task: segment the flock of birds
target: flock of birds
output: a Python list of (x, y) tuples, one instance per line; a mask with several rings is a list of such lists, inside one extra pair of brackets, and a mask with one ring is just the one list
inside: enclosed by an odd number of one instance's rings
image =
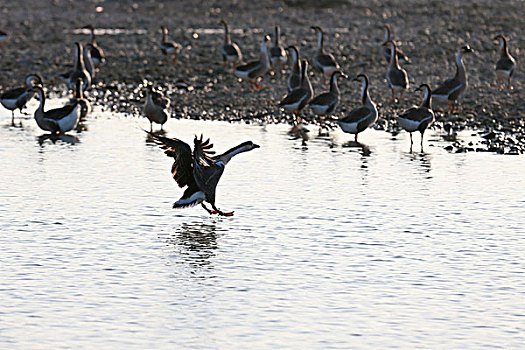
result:
[[(222, 20), (225, 32), (224, 42), (220, 49), (224, 67), (231, 65), (234, 75), (240, 79), (248, 81), (252, 90), (263, 88), (257, 81), (272, 69), (280, 71), (291, 57), (291, 68), (287, 80), (287, 92), (277, 106), (294, 115), (294, 130), (300, 130), (301, 112), (308, 105), (318, 118), (322, 129), (325, 121), (334, 111), (340, 100), (340, 92), (337, 84), (339, 78), (349, 78), (343, 71), (333, 55), (325, 51), (323, 29), (318, 26), (311, 27), (317, 35), (317, 52), (313, 60), (314, 65), (321, 73), (325, 84), (329, 78), (330, 90), (315, 96), (308, 72), (309, 62), (305, 59), (301, 59), (298, 47), (294, 45), (285, 48), (280, 43), (280, 27), (275, 25), (274, 46), (268, 47), (271, 38), (266, 34), (261, 42), (259, 59), (243, 64), (242, 53), (238, 45), (231, 41), (228, 24)], [(167, 138), (153, 132), (153, 122), (162, 125), (168, 120), (167, 109), (171, 101), (150, 85), (146, 89), (146, 96), (143, 111), (150, 122), (150, 132), (146, 131), (151, 138), (165, 149), (165, 154), (175, 159), (172, 168), (173, 178), (181, 188), (187, 187), (181, 198), (173, 204), (173, 208), (191, 207), (200, 204), (208, 213), (229, 216), (234, 213), (219, 210), (215, 205), (215, 190), (226, 165), (235, 155), (260, 147), (251, 141), (245, 142), (220, 155), (215, 155), (209, 140), (195, 137), (193, 152), (187, 143), (175, 138)], [(34, 114), (37, 125), (43, 130), (53, 133), (65, 133), (73, 129), (90, 112), (90, 105), (84, 94), (94, 81), (96, 72), (106, 61), (103, 51), (96, 42), (94, 26), (90, 25), (83, 28), (90, 30), (90, 42), (84, 45), (76, 41), (73, 69), (58, 76), (73, 93), (73, 98), (62, 107), (45, 111), (46, 96), (42, 77), (35, 72), (26, 76), (26, 86), (4, 91), (0, 96), (0, 103), (7, 109), (12, 111), (12, 125), (16, 108), (21, 111), (34, 96), (38, 95), (39, 105)], [(410, 134), (410, 150), (413, 144), (412, 133), (417, 131), (421, 132), (421, 150), (423, 146), (424, 132), (435, 120), (432, 104), (449, 105), (451, 114), (467, 88), (467, 76), (463, 60), (464, 55), (474, 51), (467, 45), (461, 48), (455, 55), (456, 72), (454, 77), (446, 80), (434, 90), (427, 84), (421, 84), (418, 88), (424, 95), (421, 105), (407, 110), (397, 117), (398, 124)], [(385, 24), (385, 39), (381, 47), (381, 53), (387, 62), (386, 80), (391, 90), (393, 102), (400, 101), (410, 85), (407, 73), (400, 64), (411, 64), (410, 59), (397, 46), (391, 38), (391, 28)], [(354, 134), (356, 143), (359, 134), (374, 124), (378, 118), (378, 111), (368, 92), (370, 80), (367, 74), (361, 73), (352, 79), (361, 84), (361, 105), (335, 121), (345, 133)], [(508, 89), (516, 64), (515, 59), (510, 55), (506, 38), (502, 34), (493, 38), (498, 41), (500, 48), (500, 57), (496, 64), (496, 72), (499, 89), (503, 88), (506, 80)], [(159, 47), (167, 63), (176, 64), (183, 47), (178, 43), (168, 40), (168, 29), (162, 26), (162, 38)], [(0, 48), (2, 48), (8, 35), (0, 30)], [(207, 208), (204, 202), (211, 203), (212, 209)]]

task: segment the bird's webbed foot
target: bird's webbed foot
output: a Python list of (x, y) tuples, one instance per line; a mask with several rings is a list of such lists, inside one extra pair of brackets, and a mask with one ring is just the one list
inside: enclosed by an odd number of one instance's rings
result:
[(226, 212), (222, 211), (219, 209), (214, 205), (212, 205), (213, 209), (215, 210), (218, 215), (223, 216), (233, 216), (234, 214), (233, 210), (232, 212)]
[(218, 211), (209, 209), (204, 203), (201, 203), (201, 206), (211, 215), (218, 214)]

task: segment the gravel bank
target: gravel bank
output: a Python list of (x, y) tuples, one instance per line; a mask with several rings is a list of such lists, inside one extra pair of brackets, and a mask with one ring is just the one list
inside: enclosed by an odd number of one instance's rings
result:
[[(239, 83), (228, 69), (223, 70), (219, 49), (223, 39), (220, 19), (227, 19), (233, 32), (232, 39), (240, 45), (246, 61), (256, 57), (260, 40), (265, 33), (273, 34), (273, 24), (281, 24), (282, 43), (299, 45), (303, 57), (312, 58), (316, 47), (316, 39), (310, 25), (319, 25), (326, 30), (325, 48), (334, 54), (342, 67), (350, 76), (365, 71), (371, 78), (371, 96), (378, 104), (381, 120), (377, 127), (396, 133), (395, 116), (413, 104), (419, 104), (421, 96), (410, 90), (400, 104), (390, 103), (390, 92), (384, 78), (387, 66), (379, 55), (379, 45), (383, 38), (382, 23), (391, 24), (394, 39), (402, 43), (402, 48), (414, 62), (406, 67), (413, 88), (424, 82), (434, 85), (454, 74), (454, 52), (467, 42), (477, 53), (464, 59), (469, 77), (469, 89), (454, 115), (439, 114), (436, 129), (448, 123), (455, 130), (470, 128), (485, 137), (479, 145), (462, 144), (461, 140), (451, 141), (450, 152), (487, 151), (503, 153), (525, 153), (525, 115), (523, 63), (520, 50), (524, 45), (525, 18), (522, 1), (479, 1), (473, 2), (401, 0), (383, 1), (263, 1), (258, 3), (243, 1), (74, 1), (36, 1), (21, 0), (6, 2), (1, 5), (0, 29), (9, 33), (8, 41), (0, 53), (0, 90), (22, 83), (26, 74), (34, 71), (43, 74), (48, 90), (63, 91), (64, 87), (54, 76), (71, 68), (74, 41), (88, 41), (87, 32), (76, 30), (89, 23), (100, 29), (121, 29), (121, 31), (102, 31), (96, 41), (104, 48), (108, 61), (97, 76), (98, 85), (89, 93), (93, 102), (110, 110), (140, 115), (142, 100), (141, 87), (145, 80), (154, 82), (167, 93), (172, 102), (172, 116), (182, 118), (279, 122), (290, 122), (289, 118), (275, 106), (285, 92), (285, 78), (279, 74), (265, 76), (261, 83), (265, 89), (251, 93), (248, 84)], [(513, 80), (514, 89), (499, 91), (495, 83), (494, 67), (499, 51), (491, 38), (500, 33), (507, 35), (512, 55), (519, 61)], [(158, 47), (161, 24), (170, 28), (170, 38), (185, 46), (177, 66), (166, 66)], [(359, 103), (359, 85), (349, 80), (341, 82), (342, 99), (334, 117), (342, 116)], [(316, 94), (328, 88), (321, 83), (320, 74), (314, 70), (312, 77)], [(315, 122), (307, 110), (304, 118)]]

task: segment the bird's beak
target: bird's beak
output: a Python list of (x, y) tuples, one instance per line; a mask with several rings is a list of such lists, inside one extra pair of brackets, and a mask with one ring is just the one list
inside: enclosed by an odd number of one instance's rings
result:
[(421, 91), (421, 87), (419, 87), (414, 90), (415, 92), (420, 91)]
[(359, 79), (356, 75), (352, 80), (353, 81), (359, 81)]
[(260, 146), (256, 144), (253, 144), (253, 147), (256, 148), (260, 148)]
[(348, 79), (349, 77), (346, 73), (342, 72), (339, 73), (341, 73), (341, 77)]

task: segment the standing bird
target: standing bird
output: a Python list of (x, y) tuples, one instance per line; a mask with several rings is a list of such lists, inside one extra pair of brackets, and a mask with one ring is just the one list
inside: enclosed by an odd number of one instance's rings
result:
[(90, 111), (91, 110), (90, 105), (88, 101), (84, 96), (82, 88), (83, 83), (81, 78), (78, 78), (76, 84), (74, 97), (70, 100), (70, 104), (78, 103), (80, 106), (80, 120), (84, 120), (87, 115)]
[(2, 49), (4, 45), (7, 40), (8, 35), (7, 34), (6, 32), (0, 30), (0, 49)]
[(511, 87), (510, 80), (513, 73), (515, 69), (516, 63), (515, 59), (511, 56), (508, 49), (507, 40), (501, 33), (494, 38), (494, 40), (499, 40), (500, 50), (500, 58), (496, 64), (496, 71), (498, 83), (499, 88), (502, 89), (504, 86), (504, 81), (507, 80), (507, 88), (510, 89)]
[(334, 110), (339, 101), (340, 96), (340, 92), (337, 84), (337, 80), (339, 76), (348, 77), (340, 71), (337, 71), (332, 74), (330, 81), (330, 90), (315, 97), (309, 102), (309, 104), (313, 111), (318, 117), (318, 119), (320, 126), (319, 133), (321, 133), (321, 129), (324, 125), (323, 121), (321, 117), (331, 114)]
[[(208, 140), (204, 141), (202, 136), (194, 139), (194, 149), (192, 154), (190, 146), (181, 140), (174, 138), (172, 139), (156, 135), (152, 133), (148, 133), (155, 141), (165, 149), (165, 154), (175, 159), (172, 168), (172, 175), (174, 179), (181, 188), (188, 186), (181, 198), (173, 204), (173, 208), (183, 208), (192, 207), (199, 204), (210, 214), (218, 214), (224, 216), (232, 216), (234, 212), (225, 212), (220, 210), (215, 206), (216, 188), (226, 166), (232, 157), (240, 153), (249, 151), (261, 147), (251, 141), (244, 142), (222, 154), (223, 155), (213, 156), (215, 152), (210, 149), (214, 146)], [(210, 203), (213, 211), (206, 207), (204, 201)]]
[(301, 68), (299, 51), (296, 46), (290, 46), (286, 49), (291, 52), (292, 62), (292, 68), (287, 81), (287, 93), (298, 87), (300, 87), (301, 83)]
[(73, 70), (67, 72), (60, 75), (59, 74), (59, 78), (63, 80), (67, 85), (70, 90), (75, 91), (76, 80), (80, 78), (83, 82), (82, 90), (86, 91), (91, 84), (91, 76), (87, 70), (85, 65), (84, 58), (84, 50), (83, 46), (79, 42), (75, 42), (75, 51), (74, 66)]
[(409, 109), (404, 113), (397, 117), (398, 124), (405, 130), (410, 133), (410, 152), (412, 152), (412, 148), (413, 142), (412, 133), (418, 130), (421, 134), (421, 152), (423, 152), (423, 138), (425, 130), (431, 125), (432, 125), (435, 119), (434, 113), (431, 106), (431, 100), (432, 92), (430, 86), (426, 84), (422, 84), (415, 90), (417, 91), (424, 90), (424, 96), (422, 104), (418, 107), (413, 107)]
[(163, 130), (163, 124), (167, 121), (168, 117), (166, 109), (169, 108), (170, 100), (167, 98), (160, 92), (153, 91), (153, 87), (148, 85), (146, 99), (143, 110), (145, 115), (150, 122), (150, 132), (154, 131), (153, 130), (153, 122), (161, 125), (161, 130)]
[(370, 99), (368, 91), (369, 85), (369, 77), (365, 74), (360, 74), (352, 80), (362, 82), (361, 96), (362, 106), (352, 110), (349, 115), (339, 119), (337, 122), (343, 131), (347, 133), (355, 134), (355, 139), (353, 140), (357, 143), (358, 134), (374, 124), (378, 118), (378, 114), (375, 103)]
[(315, 65), (321, 70), (323, 78), (323, 82), (327, 84), (326, 78), (331, 76), (334, 71), (341, 70), (333, 55), (324, 52), (323, 44), (324, 42), (324, 34), (322, 28), (318, 26), (312, 26), (311, 28), (317, 33), (318, 39), (318, 50), (314, 60)]
[[(385, 38), (383, 43), (382, 44), (381, 49), (381, 53), (387, 62), (390, 62), (391, 56), (391, 52), (389, 48), (385, 46), (385, 44), (392, 40), (391, 37), (391, 31), (390, 27), (388, 24), (384, 25), (385, 32), (384, 37)], [(411, 62), (407, 56), (402, 51), (399, 47), (397, 47), (397, 51), (398, 57), (399, 62), (405, 64), (411, 64)]]
[(172, 56), (172, 64), (176, 64), (178, 56), (182, 50), (182, 46), (178, 43), (172, 41), (168, 41), (168, 30), (165, 26), (161, 26), (162, 34), (162, 40), (159, 46), (161, 51), (164, 55), (167, 63), (169, 62), (169, 57)]
[(25, 107), (29, 100), (35, 96), (35, 92), (30, 89), (37, 85), (43, 85), (43, 81), (40, 75), (35, 73), (27, 76), (25, 80), (27, 87), (21, 87), (8, 90), (4, 91), (0, 96), (0, 103), (7, 109), (12, 111), (12, 125), (14, 125), (14, 111), (18, 108), (21, 114), (24, 107)]
[(221, 22), (224, 26), (225, 33), (224, 42), (221, 48), (221, 52), (223, 57), (223, 68), (227, 67), (226, 66), (227, 62), (231, 63), (233, 69), (235, 69), (236, 64), (242, 62), (242, 55), (241, 51), (239, 47), (235, 42), (231, 42), (229, 30), (228, 25), (226, 21), (222, 20)]
[(32, 88), (31, 91), (37, 92), (39, 95), (40, 104), (35, 112), (34, 117), (38, 125), (42, 130), (49, 131), (52, 133), (60, 133), (62, 134), (75, 128), (79, 122), (82, 108), (78, 101), (75, 101), (60, 108), (52, 109), (44, 112), (45, 100), (45, 95), (42, 86), (39, 85)]
[(91, 24), (82, 28), (90, 30), (90, 42), (85, 45), (86, 49), (90, 51), (89, 52), (92, 58), (95, 68), (98, 68), (106, 63), (106, 60), (103, 49), (97, 44), (95, 36), (95, 27)]
[(454, 113), (455, 102), (459, 100), (465, 92), (468, 85), (467, 77), (464, 64), (462, 60), (463, 54), (472, 53), (473, 51), (468, 45), (464, 46), (457, 52), (455, 61), (456, 65), (456, 72), (454, 77), (443, 82), (438, 88), (434, 90), (432, 95), (433, 101), (442, 104), (447, 104), (450, 108), (450, 113)]
[(401, 101), (403, 93), (409, 86), (409, 83), (407, 73), (404, 69), (399, 66), (397, 52), (397, 48), (393, 41), (388, 41), (385, 45), (389, 47), (391, 54), (389, 66), (387, 70), (386, 77), (387, 81), (392, 92), (392, 99), (394, 103), (396, 101), (395, 94), (399, 92), (399, 101)]
[(274, 46), (270, 47), (269, 57), (272, 68), (275, 70), (277, 65), (277, 71), (281, 71), (281, 66), (286, 64), (287, 58), (287, 54), (283, 46), (280, 46), (280, 29), (279, 25), (275, 25), (275, 31)]
[(279, 106), (289, 112), (293, 112), (297, 124), (297, 119), (300, 113), (304, 107), (308, 104), (311, 99), (313, 95), (313, 88), (309, 79), (308, 74), (308, 62), (304, 59), (301, 64), (301, 85), (290, 92), (280, 101)]
[(241, 79), (249, 81), (252, 91), (256, 88), (262, 89), (262, 87), (260, 84), (256, 83), (256, 79), (263, 76), (269, 70), (270, 66), (266, 45), (270, 41), (270, 37), (266, 34), (261, 42), (260, 55), (259, 60), (252, 61), (243, 65), (237, 67), (234, 71), (235, 76)]

